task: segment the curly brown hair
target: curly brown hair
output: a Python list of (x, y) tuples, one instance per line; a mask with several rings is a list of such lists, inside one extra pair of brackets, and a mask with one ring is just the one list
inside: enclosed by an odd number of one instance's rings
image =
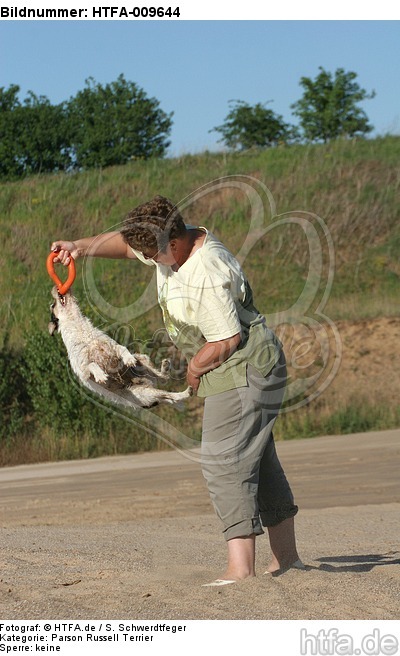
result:
[(126, 243), (133, 248), (140, 251), (155, 251), (164, 250), (171, 239), (182, 237), (186, 231), (186, 226), (178, 209), (171, 201), (164, 197), (157, 195), (151, 200), (138, 206), (129, 212), (125, 218), (122, 229), (120, 231), (123, 238)]

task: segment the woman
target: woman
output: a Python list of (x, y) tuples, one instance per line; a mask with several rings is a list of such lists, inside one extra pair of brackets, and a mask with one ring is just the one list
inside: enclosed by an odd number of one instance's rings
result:
[(294, 529), (294, 517), (298, 509), (276, 453), (272, 433), (272, 428), (281, 406), (286, 380), (286, 366), (281, 344), (253, 304), (251, 288), (237, 260), (212, 234), (202, 227), (186, 226), (177, 208), (167, 199), (157, 196), (152, 200), (137, 207), (128, 214), (121, 230), (75, 241), (54, 241), (51, 249), (59, 251), (55, 261), (68, 265), (70, 258), (89, 256), (138, 259), (157, 268), (158, 300), (162, 309), (165, 326), (172, 340), (188, 359), (187, 380), (200, 397), (205, 397), (202, 440), (202, 469), (215, 510), (222, 523), (228, 550), (228, 565), (221, 578), (205, 585), (218, 586), (255, 576), (255, 538), (264, 532), (262, 526), (267, 527), (272, 554), (272, 559), (265, 573), (276, 575), (292, 567), (304, 569), (297, 552)]

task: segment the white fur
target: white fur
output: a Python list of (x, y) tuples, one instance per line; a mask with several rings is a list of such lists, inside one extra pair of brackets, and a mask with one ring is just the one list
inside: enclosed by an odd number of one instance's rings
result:
[[(98, 394), (116, 403), (137, 407), (148, 407), (161, 403), (176, 404), (190, 397), (193, 390), (189, 387), (183, 392), (167, 392), (154, 386), (157, 380), (168, 380), (169, 360), (163, 360), (160, 372), (153, 366), (148, 356), (140, 354), (133, 355), (130, 351), (94, 326), (88, 318), (83, 315), (74, 296), (68, 291), (62, 299), (58, 295), (57, 288), (53, 288), (52, 295), (55, 300), (52, 306), (53, 317), (58, 321), (58, 328), (66, 348), (72, 369), (82, 384)], [(49, 330), (52, 335), (56, 326), (54, 321), (49, 324)]]

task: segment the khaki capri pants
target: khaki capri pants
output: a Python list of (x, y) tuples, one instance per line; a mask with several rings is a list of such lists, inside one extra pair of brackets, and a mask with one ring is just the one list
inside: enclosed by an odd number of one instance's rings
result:
[(226, 540), (264, 533), (262, 526), (271, 527), (296, 514), (299, 508), (294, 504), (293, 495), (276, 452), (272, 429), (282, 403), (287, 378), (285, 357), (282, 351), (280, 360), (265, 379), (251, 364), (247, 368), (247, 386), (210, 396), (205, 399), (202, 439), (202, 469), (214, 508), (223, 525), (223, 533)]

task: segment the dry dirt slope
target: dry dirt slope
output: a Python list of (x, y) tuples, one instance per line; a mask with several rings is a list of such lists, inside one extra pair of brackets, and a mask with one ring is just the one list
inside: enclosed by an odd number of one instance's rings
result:
[(334, 324), (335, 337), (331, 327), (327, 332), (326, 325), (321, 324), (311, 328), (305, 325), (283, 326), (276, 327), (284, 346), (290, 375), (297, 378), (308, 375), (322, 365), (324, 358), (332, 364), (333, 358), (337, 359), (338, 369), (323, 394), (324, 405), (332, 407), (358, 397), (370, 404), (385, 402), (393, 407), (399, 405), (400, 393), (400, 317), (386, 317), (353, 322), (347, 321), (339, 321)]

